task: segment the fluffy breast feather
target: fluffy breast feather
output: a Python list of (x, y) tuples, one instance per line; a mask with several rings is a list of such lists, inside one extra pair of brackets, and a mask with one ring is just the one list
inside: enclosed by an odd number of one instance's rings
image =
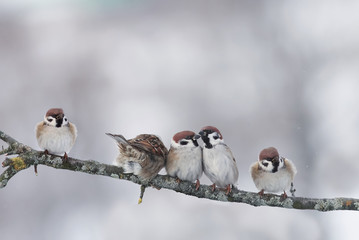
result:
[(229, 149), (227, 145), (223, 144), (219, 144), (214, 146), (214, 147), (210, 149), (206, 148), (203, 149), (203, 161), (204, 171), (207, 176), (212, 182), (221, 187), (224, 187), (229, 184), (236, 184), (239, 175), (237, 166), (232, 153)]
[(293, 163), (289, 160), (285, 158), (285, 166), (274, 173), (265, 171), (261, 169), (258, 162), (253, 163), (250, 167), (250, 173), (255, 185), (258, 190), (263, 190), (269, 192), (277, 192), (284, 191), (290, 188), (290, 185), (293, 181), (296, 173), (296, 169)]
[(171, 148), (168, 155), (167, 159), (166, 168), (168, 175), (175, 177), (177, 177), (182, 180), (193, 181), (200, 178), (202, 174), (203, 170), (202, 163), (202, 151), (200, 147), (195, 147), (191, 148), (185, 148), (179, 149)]
[(77, 131), (76, 126), (70, 123), (68, 126), (58, 128), (51, 126), (45, 125), (44, 122), (39, 122), (36, 127), (36, 137), (39, 145), (43, 150), (47, 150), (53, 154), (61, 154), (68, 153), (71, 149), (76, 139), (77, 135)]

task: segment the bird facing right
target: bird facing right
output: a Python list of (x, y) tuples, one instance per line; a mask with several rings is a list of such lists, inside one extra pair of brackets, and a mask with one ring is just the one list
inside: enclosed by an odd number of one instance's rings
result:
[(277, 149), (273, 147), (269, 147), (262, 150), (259, 155), (259, 160), (251, 165), (250, 170), (251, 176), (257, 189), (260, 190), (259, 194), (263, 195), (265, 191), (274, 193), (283, 191), (283, 198), (288, 197), (285, 191), (289, 189), (294, 179), (294, 177), (297, 172), (296, 168), (292, 161), (286, 158), (279, 156)]
[(217, 184), (220, 187), (226, 188), (226, 196), (231, 192), (231, 187), (237, 182), (239, 175), (237, 166), (233, 155), (230, 149), (224, 142), (222, 135), (219, 130), (215, 127), (211, 126), (203, 127), (199, 133), (204, 143), (203, 154), (203, 165), (205, 174), (213, 183), (212, 187), (212, 191), (214, 191)]
[(200, 185), (199, 179), (202, 175), (203, 171), (202, 162), (202, 150), (197, 141), (200, 137), (200, 136), (191, 131), (181, 131), (174, 135), (171, 141), (171, 146), (167, 157), (166, 170), (168, 174), (173, 177), (176, 177), (180, 180), (184, 180), (192, 182), (196, 180), (196, 190), (198, 190)]

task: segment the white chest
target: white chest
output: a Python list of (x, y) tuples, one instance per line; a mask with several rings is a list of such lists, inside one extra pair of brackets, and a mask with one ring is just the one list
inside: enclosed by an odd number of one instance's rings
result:
[(74, 143), (75, 138), (74, 137), (69, 128), (70, 127), (63, 127), (59, 128), (48, 126), (44, 126), (44, 127), (39, 135), (37, 139), (39, 145), (41, 149), (47, 150), (52, 154), (57, 154), (61, 155), (70, 151)]
[(261, 172), (259, 176), (255, 179), (254, 178), (254, 182), (256, 186), (259, 190), (264, 190), (268, 192), (272, 192), (274, 193), (284, 191), (290, 188), (290, 185), (292, 181), (292, 177), (289, 171), (285, 168), (279, 170), (279, 171), (275, 173), (267, 172)]
[(206, 148), (203, 149), (203, 161), (204, 171), (206, 175), (212, 182), (221, 187), (224, 187), (229, 184), (236, 184), (238, 177), (238, 171), (237, 166), (235, 162), (231, 153), (227, 151), (225, 146), (218, 145), (210, 149)]
[(183, 151), (181, 151), (180, 158), (179, 160), (178, 158), (178, 163), (177, 167), (176, 174), (179, 178), (183, 180), (194, 181), (200, 178), (202, 174), (203, 170), (202, 165), (202, 151), (200, 147), (195, 147), (197, 148), (190, 148)]

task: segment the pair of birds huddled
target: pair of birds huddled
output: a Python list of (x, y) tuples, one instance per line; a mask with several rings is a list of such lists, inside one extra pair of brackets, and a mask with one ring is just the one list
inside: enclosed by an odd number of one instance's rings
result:
[[(195, 182), (195, 189), (198, 190), (200, 186), (200, 178), (204, 172), (212, 183), (212, 192), (216, 187), (225, 188), (227, 196), (231, 191), (233, 186), (238, 181), (239, 173), (235, 159), (229, 147), (224, 143), (223, 136), (217, 128), (212, 126), (207, 126), (202, 128), (198, 134), (192, 131), (182, 131), (175, 134), (172, 139), (169, 152), (158, 136), (151, 134), (142, 134), (132, 139), (126, 139), (122, 135), (106, 133), (110, 136), (115, 139), (118, 145), (120, 153), (116, 159), (117, 165), (123, 168), (125, 173), (132, 173), (138, 176), (141, 181), (148, 182), (152, 180), (164, 166), (169, 176), (176, 177), (178, 181), (186, 181)], [(250, 173), (256, 187), (260, 190), (259, 194), (263, 196), (264, 192), (283, 192), (283, 196), (287, 197), (286, 192), (290, 187), (296, 173), (296, 169), (293, 163), (288, 159), (280, 156), (276, 148), (271, 147), (261, 150), (259, 156), (259, 160), (250, 166)], [(47, 111), (43, 121), (37, 124), (36, 129), (36, 136), (39, 146), (47, 153), (59, 155), (63, 155), (65, 162), (68, 158), (67, 153), (70, 151), (77, 137), (77, 130), (74, 124), (69, 122), (62, 109), (58, 108), (53, 108)], [(197, 143), (200, 137), (204, 143), (203, 148)]]

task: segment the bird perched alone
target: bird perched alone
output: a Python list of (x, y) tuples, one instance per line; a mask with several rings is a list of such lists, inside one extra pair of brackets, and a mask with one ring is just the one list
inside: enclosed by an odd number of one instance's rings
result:
[(59, 108), (52, 108), (47, 111), (43, 121), (37, 124), (35, 129), (37, 141), (39, 146), (47, 153), (59, 155), (63, 155), (64, 160), (68, 159), (67, 155), (73, 146), (75, 142), (77, 135), (77, 130), (75, 125), (69, 122), (67, 117), (65, 115), (63, 109)]
[(168, 153), (168, 151), (161, 140), (156, 135), (148, 134), (142, 134), (132, 139), (126, 140), (122, 135), (106, 133), (106, 134), (115, 139), (118, 144), (119, 149), (120, 153), (116, 159), (116, 164), (124, 169), (124, 173), (132, 173), (138, 176), (141, 181), (147, 182), (154, 178), (158, 173), (165, 165), (165, 161)]
[(228, 195), (231, 191), (231, 187), (237, 182), (239, 174), (235, 159), (230, 149), (224, 142), (222, 135), (219, 130), (215, 127), (211, 126), (203, 127), (199, 133), (204, 143), (203, 152), (203, 166), (205, 175), (213, 182), (212, 191), (215, 191), (216, 185), (223, 188), (226, 188), (226, 194)]
[(192, 182), (196, 181), (195, 189), (198, 190), (200, 186), (199, 178), (203, 175), (202, 158), (202, 150), (197, 141), (200, 137), (200, 136), (191, 131), (182, 131), (175, 134), (172, 139), (170, 149), (167, 158), (166, 166), (166, 170), (169, 176), (176, 177), (180, 180), (183, 180)]
[(296, 168), (292, 161), (284, 157), (280, 157), (277, 149), (273, 147), (269, 147), (262, 150), (259, 155), (259, 160), (251, 165), (250, 170), (251, 176), (253, 180), (255, 185), (260, 192), (257, 194), (263, 195), (265, 191), (274, 193), (283, 191), (282, 197), (285, 198), (287, 197), (286, 190), (289, 189), (294, 179), (294, 177), (297, 172)]

